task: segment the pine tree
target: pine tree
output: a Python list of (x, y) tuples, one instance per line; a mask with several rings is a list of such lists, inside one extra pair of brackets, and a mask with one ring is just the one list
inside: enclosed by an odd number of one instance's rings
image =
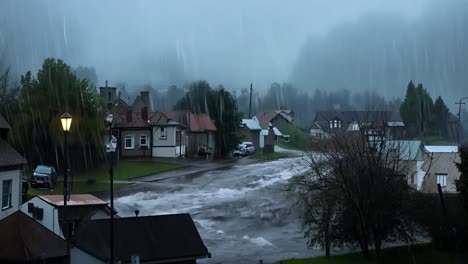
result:
[(433, 124), (434, 132), (440, 136), (440, 137), (447, 138), (448, 130), (447, 132), (448, 120), (449, 110), (445, 104), (442, 98), (439, 96), (435, 101), (434, 105), (433, 114), (434, 120)]

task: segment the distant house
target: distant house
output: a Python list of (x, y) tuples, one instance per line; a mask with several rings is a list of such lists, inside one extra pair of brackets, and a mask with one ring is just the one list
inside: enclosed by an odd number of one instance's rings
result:
[(260, 148), (264, 148), (265, 144), (266, 144), (267, 138), (271, 130), (273, 133), (272, 140), (271, 138), (273, 145), (274, 143), (274, 142), (279, 140), (283, 138), (284, 135), (282, 133), (278, 128), (270, 124), (269, 128), (267, 129), (262, 129), (260, 133), (260, 143), (259, 141)]
[(152, 131), (152, 143), (151, 147), (152, 151), (152, 157), (164, 157), (173, 158), (186, 155), (187, 135), (186, 128), (181, 122), (171, 119), (161, 112), (156, 112), (151, 114), (150, 119), (150, 124)]
[(0, 221), (0, 232), (1, 236), (0, 243), (0, 263), (65, 263), (67, 254), (66, 241), (19, 210)]
[(256, 149), (260, 149), (260, 141), (262, 141), (260, 134), (262, 130), (258, 122), (253, 119), (242, 119), (241, 121), (240, 128), (240, 132), (244, 142), (245, 141), (252, 142), (254, 146)]
[(81, 221), (96, 219), (109, 218), (111, 212), (107, 203), (92, 195), (88, 194), (72, 194), (69, 201), (67, 201), (67, 207), (64, 206), (63, 195), (45, 195), (37, 196), (25, 203), (21, 207), (21, 211), (57, 235), (63, 238), (65, 237), (66, 231), (64, 228), (62, 219), (66, 218), (73, 222), (78, 223)]
[(214, 123), (211, 119), (208, 114), (195, 114), (188, 111), (171, 111), (167, 112), (163, 112), (164, 115), (171, 119), (182, 123), (186, 127), (187, 131), (187, 147), (186, 154), (191, 157), (199, 155), (204, 156), (210, 154), (212, 158), (215, 151), (215, 139), (216, 127)]
[(455, 193), (456, 191), (455, 181), (459, 179), (460, 175), (460, 172), (456, 166), (456, 163), (460, 162), (460, 152), (431, 152), (426, 155), (424, 164), (423, 169), (426, 174), (423, 181), (422, 190), (424, 192), (433, 193), (437, 193), (438, 189), (437, 184), (441, 184), (442, 191), (451, 193)]
[(388, 139), (393, 140), (400, 139), (404, 139), (406, 134), (405, 130), (405, 126), (399, 114), (391, 111), (322, 111), (317, 113), (314, 119), (313, 124), (310, 130), (310, 135), (314, 138), (319, 139), (334, 134), (340, 134), (352, 132), (361, 131), (365, 133), (370, 141), (379, 141), (383, 139)]
[[(192, 219), (189, 214), (178, 214), (176, 215), (167, 215), (138, 217), (118, 218), (114, 219), (115, 237), (116, 240), (114, 252), (116, 261), (123, 263), (172, 263), (189, 264), (196, 263), (197, 259), (207, 258), (211, 256), (203, 242)], [(108, 263), (110, 254), (109, 245), (109, 219), (103, 219), (84, 222), (79, 225), (76, 232), (75, 245), (71, 250), (71, 263)]]
[(22, 172), (23, 166), (27, 161), (11, 146), (6, 141), (6, 140), (10, 126), (0, 114), (0, 191), (1, 203), (0, 220), (10, 215), (19, 209), (21, 205), (22, 191)]
[(141, 108), (139, 112), (134, 112), (131, 107), (124, 102), (120, 100), (113, 110), (114, 121), (113, 122), (113, 134), (117, 137), (118, 147), (118, 158), (139, 157), (152, 157), (151, 146), (151, 129), (149, 113), (146, 107)]
[(293, 123), (294, 119), (294, 115), (293, 111), (289, 110), (273, 110), (275, 111), (261, 112), (257, 113), (253, 118), (253, 119), (258, 120), (257, 121), (262, 129), (269, 129), (270, 124), (274, 127), (280, 128), (285, 127), (291, 126)]
[(405, 178), (408, 184), (415, 189), (420, 190), (421, 188), (424, 177), (424, 172), (422, 168), (424, 163), (424, 148), (422, 142), (418, 140), (389, 140), (385, 142), (389, 151), (394, 151), (396, 158), (400, 161), (399, 168), (402, 174), (401, 176)]

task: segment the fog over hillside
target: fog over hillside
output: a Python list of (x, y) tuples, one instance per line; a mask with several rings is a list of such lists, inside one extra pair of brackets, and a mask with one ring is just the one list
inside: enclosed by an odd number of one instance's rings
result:
[(390, 97), (403, 95), (407, 81), (423, 82), (434, 96), (447, 89), (451, 97), (460, 96), (467, 82), (468, 1), (387, 0), (275, 1), (258, 0), (222, 1), (209, 0), (195, 1), (89, 1), (55, 1), (49, 0), (26, 1), (4, 0), (0, 2), (0, 71), (11, 65), (11, 80), (16, 80), (28, 70), (37, 71), (46, 57), (61, 58), (73, 67), (90, 66), (96, 69), (100, 85), (107, 79), (111, 84), (127, 82), (129, 88), (150, 84), (159, 90), (173, 84), (180, 86), (190, 81), (204, 79), (215, 85), (222, 84), (229, 89), (247, 88), (252, 81), (257, 91), (264, 91), (274, 82), (290, 82), (299, 88), (312, 92), (317, 88), (328, 90), (344, 89), (359, 90), (369, 89)]
[(318, 88), (328, 90), (334, 90), (346, 88), (352, 90), (371, 90), (387, 96), (404, 96), (406, 85), (411, 79), (418, 83), (422, 82), (434, 97), (440, 95), (448, 98), (449, 107), (456, 98), (468, 95), (468, 1), (439, 1), (430, 5), (415, 20), (410, 20), (404, 17), (386, 13), (373, 13), (362, 16), (354, 23), (343, 24), (334, 28), (323, 38), (311, 36), (303, 47), (291, 76), (291, 81), (297, 86), (304, 89), (311, 89)]

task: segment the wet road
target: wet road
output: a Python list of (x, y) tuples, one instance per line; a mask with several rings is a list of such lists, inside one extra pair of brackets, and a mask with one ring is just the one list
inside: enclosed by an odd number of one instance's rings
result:
[(289, 158), (263, 163), (235, 166), (227, 170), (214, 171), (191, 177), (181, 177), (153, 183), (148, 183), (134, 189), (142, 191), (116, 199), (115, 205), (121, 216), (134, 216), (134, 209), (140, 209), (140, 215), (148, 215), (182, 213), (190, 213), (196, 224), (201, 236), (212, 255), (211, 259), (200, 260), (200, 263), (258, 263), (258, 259), (263, 259), (267, 264), (281, 259), (305, 257), (322, 253), (307, 248), (296, 209), (293, 207), (294, 197), (283, 189), (290, 178), (303, 173), (307, 172), (307, 164), (300, 158)]

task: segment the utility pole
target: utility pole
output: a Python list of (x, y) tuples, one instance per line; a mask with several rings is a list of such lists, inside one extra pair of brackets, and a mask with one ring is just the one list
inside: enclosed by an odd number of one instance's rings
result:
[(459, 101), (458, 103), (454, 103), (459, 105), (458, 117), (458, 121), (457, 138), (458, 144), (460, 144), (460, 140), (461, 126), (461, 108), (462, 104), (466, 104), (463, 102), (462, 102), (463, 100), (468, 99), (468, 97), (462, 97)]
[(251, 83), (250, 88), (250, 93), (249, 108), (249, 120), (251, 117), (251, 107), (252, 99), (252, 95), (253, 87), (252, 89), (253, 83)]

